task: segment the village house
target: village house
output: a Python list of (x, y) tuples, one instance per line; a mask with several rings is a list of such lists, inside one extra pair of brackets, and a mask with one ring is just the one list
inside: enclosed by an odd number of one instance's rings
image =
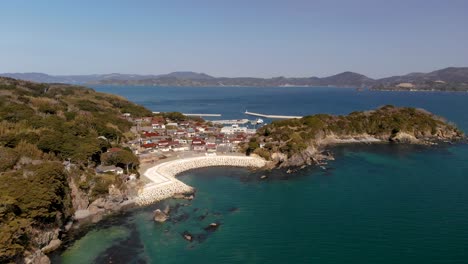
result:
[(165, 129), (165, 124), (163, 123), (152, 123), (152, 129)]
[(217, 148), (217, 144), (215, 143), (206, 143), (205, 148), (206, 146), (206, 151), (209, 152), (216, 152)]
[(187, 144), (188, 143), (186, 139), (176, 139), (175, 141), (179, 142), (179, 144)]
[(198, 138), (194, 138), (193, 140), (192, 138), (192, 150), (197, 151), (205, 151), (206, 149), (206, 145), (204, 140)]
[(113, 165), (109, 166), (105, 166), (101, 165), (95, 168), (97, 174), (98, 173), (100, 174), (105, 173), (110, 173), (108, 172), (114, 173), (120, 175), (124, 173), (124, 170), (121, 168), (117, 167)]
[(160, 140), (157, 144), (159, 148), (168, 147), (170, 143), (170, 141), (166, 140)]
[(231, 126), (226, 126), (221, 129), (221, 133), (228, 134), (228, 135), (238, 133), (245, 133), (247, 132), (247, 128), (245, 127), (240, 127), (239, 125), (235, 124)]
[(136, 118), (135, 117), (134, 122), (139, 123), (150, 123), (152, 119), (152, 117), (144, 117), (140, 118)]
[(180, 136), (181, 135), (185, 135), (186, 133), (186, 131), (181, 129), (180, 129), (178, 130), (177, 130), (175, 134)]
[(155, 143), (145, 143), (147, 144), (142, 144), (141, 147), (147, 149), (153, 149), (157, 147), (157, 144)]
[(188, 121), (183, 121), (178, 125), (184, 127), (188, 127), (190, 124), (190, 122)]

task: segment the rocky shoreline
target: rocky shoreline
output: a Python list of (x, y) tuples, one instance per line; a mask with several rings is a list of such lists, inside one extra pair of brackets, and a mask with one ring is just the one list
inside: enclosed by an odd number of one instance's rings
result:
[(267, 162), (263, 159), (254, 155), (252, 156), (227, 156), (204, 156), (174, 160), (161, 163), (149, 168), (142, 174), (151, 181), (141, 188), (136, 196), (124, 199), (122, 193), (116, 192), (111, 185), (109, 196), (105, 198), (100, 198), (94, 201), (86, 209), (76, 210), (74, 217), (75, 225), (70, 222), (62, 229), (58, 228), (45, 233), (38, 237), (44, 237), (41, 249), (25, 254), (24, 263), (50, 263), (50, 259), (45, 255), (61, 247), (61, 237), (73, 226), (74, 229), (79, 228), (84, 223), (95, 223), (101, 220), (104, 216), (138, 206), (143, 206), (148, 205), (173, 197), (179, 197), (186, 198), (185, 195), (194, 193), (195, 189), (176, 179), (177, 175), (188, 170), (207, 167), (220, 167), (224, 166), (235, 167), (261, 168), (266, 166)]

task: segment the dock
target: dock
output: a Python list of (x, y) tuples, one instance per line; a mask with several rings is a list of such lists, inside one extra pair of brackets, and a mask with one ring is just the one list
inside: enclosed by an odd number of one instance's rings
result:
[(258, 113), (251, 112), (245, 111), (245, 114), (248, 115), (260, 117), (272, 119), (299, 119), (303, 117), (301, 116), (297, 116), (279, 115), (270, 115)]
[[(183, 115), (188, 116), (196, 116), (203, 117), (201, 116), (210, 117), (219, 117), (222, 115), (220, 114), (214, 114), (198, 113), (182, 113)], [(162, 112), (151, 112), (154, 114), (159, 114)]]

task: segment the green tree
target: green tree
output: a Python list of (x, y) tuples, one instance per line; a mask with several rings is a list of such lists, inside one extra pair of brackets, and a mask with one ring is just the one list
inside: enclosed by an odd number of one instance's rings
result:
[(0, 147), (0, 172), (3, 172), (7, 170), (12, 168), (17, 162), (18, 158), (18, 154), (15, 150), (10, 148)]
[(123, 149), (122, 150), (115, 152), (107, 152), (102, 154), (101, 157), (101, 161), (106, 165), (113, 165), (121, 167), (125, 169), (128, 174), (130, 169), (134, 169), (139, 165), (139, 161), (137, 157), (130, 151)]

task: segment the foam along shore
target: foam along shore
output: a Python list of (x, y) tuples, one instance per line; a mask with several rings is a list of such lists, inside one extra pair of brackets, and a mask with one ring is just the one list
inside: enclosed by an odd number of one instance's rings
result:
[(175, 160), (162, 163), (148, 169), (144, 174), (152, 182), (145, 185), (139, 193), (135, 201), (136, 205), (146, 205), (169, 198), (176, 194), (193, 193), (195, 188), (189, 186), (175, 178), (177, 174), (193, 169), (207, 167), (223, 166), (238, 167), (245, 167), (260, 168), (266, 166), (266, 161), (263, 159), (258, 157), (236, 156), (202, 156)]

